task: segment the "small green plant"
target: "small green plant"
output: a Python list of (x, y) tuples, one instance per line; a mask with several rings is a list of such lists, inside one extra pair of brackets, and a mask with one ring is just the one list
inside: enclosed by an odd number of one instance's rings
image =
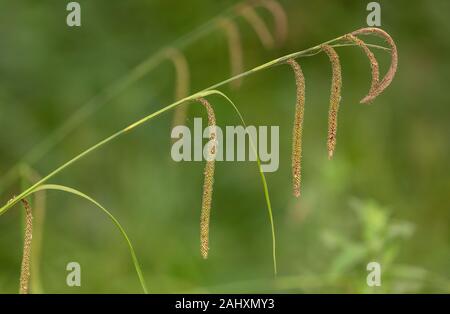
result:
[[(72, 188), (59, 185), (47, 184), (48, 181), (83, 158), (121, 136), (127, 134), (133, 130), (166, 112), (187, 103), (198, 101), (206, 108), (208, 115), (208, 125), (214, 127), (216, 123), (214, 112), (206, 99), (213, 96), (221, 96), (234, 110), (245, 128), (246, 123), (238, 108), (227, 95), (217, 89), (223, 85), (237, 81), (247, 76), (279, 65), (288, 64), (293, 68), (295, 74), (297, 86), (297, 99), (296, 114), (294, 123), (293, 156), (294, 193), (297, 197), (300, 193), (301, 131), (301, 126), (303, 119), (304, 93), (305, 89), (304, 78), (299, 65), (295, 60), (302, 57), (309, 57), (324, 52), (329, 56), (333, 70), (330, 102), (329, 135), (329, 154), (334, 151), (337, 125), (337, 111), (340, 100), (341, 72), (338, 56), (335, 49), (339, 47), (362, 45), (346, 34), (308, 49), (281, 57), (239, 74), (177, 101), (154, 112), (122, 129), (77, 155), (48, 174), (27, 188), (0, 208), (0, 215), (4, 214), (15, 205), (38, 191), (49, 190), (56, 190), (76, 195), (89, 201), (98, 207), (112, 220), (123, 236), (127, 243), (138, 276), (144, 292), (147, 292), (145, 281), (133, 247), (129, 238), (116, 218), (107, 210), (92, 198)], [(371, 34), (381, 36), (387, 41), (389, 48), (382, 46), (368, 44), (364, 46), (389, 51), (391, 55), (391, 65), (385, 77), (378, 83), (372, 83), (371, 92), (362, 100), (363, 104), (376, 98), (392, 81), (395, 74), (398, 60), (397, 50), (394, 42), (388, 34), (380, 29), (364, 28), (349, 34), (353, 36)], [(206, 259), (209, 249), (209, 219), (212, 197), (214, 169), (214, 160), (206, 163), (201, 218), (201, 254)], [(266, 179), (256, 152), (254, 143), (250, 141), (257, 158), (257, 163), (267, 207), (272, 237), (272, 256), (274, 273), (277, 274), (275, 229), (271, 204)], [(215, 140), (215, 131), (210, 132), (210, 140)], [(214, 145), (210, 152), (211, 156), (215, 154)], [(26, 241), (24, 251), (28, 249)]]
[[(332, 252), (334, 257), (329, 260), (333, 261), (328, 265), (327, 270), (323, 275), (323, 280), (333, 287), (345, 282), (349, 289), (366, 293), (374, 292), (391, 293), (399, 293), (412, 292), (406, 289), (416, 289), (418, 283), (423, 282), (425, 278), (414, 278), (415, 269), (407, 272), (405, 278), (401, 278), (404, 266), (413, 267), (409, 265), (402, 265), (398, 258), (399, 253), (404, 243), (414, 232), (414, 225), (406, 221), (400, 221), (394, 218), (390, 210), (371, 200), (350, 199), (349, 203), (350, 213), (354, 215), (353, 219), (358, 222), (355, 226), (355, 230), (351, 228), (345, 232), (329, 229), (320, 231), (322, 243)], [(354, 272), (360, 273), (356, 270), (366, 270), (367, 261), (376, 261), (382, 265), (383, 283), (380, 287), (369, 287), (364, 280), (360, 281), (360, 276), (355, 276)], [(398, 283), (403, 280), (415, 282), (410, 288), (386, 284), (395, 277), (399, 278)], [(405, 289), (399, 291), (395, 289)]]

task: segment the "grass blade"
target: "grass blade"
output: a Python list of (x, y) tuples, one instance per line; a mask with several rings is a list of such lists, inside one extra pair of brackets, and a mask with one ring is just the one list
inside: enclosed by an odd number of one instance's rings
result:
[(126, 242), (128, 246), (132, 260), (142, 288), (145, 294), (149, 293), (148, 292), (143, 274), (131, 241), (126, 233), (124, 229), (116, 218), (104, 207), (99, 203), (92, 198), (81, 192), (75, 189), (68, 187), (60, 185), (50, 184), (44, 184), (46, 185), (41, 185), (34, 189), (30, 194), (36, 192), (46, 190), (55, 190), (70, 193), (85, 199), (89, 201), (95, 205), (99, 208), (112, 220), (115, 225), (119, 230)]

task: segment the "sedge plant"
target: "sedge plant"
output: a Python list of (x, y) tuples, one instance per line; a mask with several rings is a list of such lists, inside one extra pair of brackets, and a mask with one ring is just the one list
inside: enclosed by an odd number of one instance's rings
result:
[[(191, 95), (183, 98), (152, 113), (120, 130), (77, 155), (65, 163), (58, 167), (14, 197), (0, 208), (0, 216), (20, 202), (25, 200), (31, 195), (39, 191), (48, 190), (55, 190), (72, 194), (89, 201), (98, 207), (112, 220), (123, 236), (127, 243), (134, 266), (144, 292), (147, 292), (145, 281), (136, 254), (129, 238), (116, 218), (94, 199), (73, 188), (48, 183), (51, 179), (75, 164), (80, 160), (116, 139), (127, 134), (157, 117), (186, 103), (199, 102), (204, 105), (208, 113), (208, 122), (210, 126), (215, 126), (215, 115), (207, 99), (216, 96), (223, 98), (233, 108), (243, 125), (246, 126), (245, 121), (238, 108), (229, 97), (218, 89), (224, 85), (273, 67), (288, 64), (294, 71), (297, 85), (297, 105), (293, 135), (293, 174), (300, 178), (300, 165), (301, 147), (301, 126), (302, 128), (305, 84), (305, 80), (300, 67), (296, 60), (300, 58), (313, 56), (323, 52), (328, 55), (332, 66), (332, 82), (330, 102), (329, 127), (329, 138), (328, 145), (334, 150), (337, 126), (337, 112), (341, 98), (340, 94), (342, 75), (336, 49), (340, 47), (351, 46), (358, 46), (364, 49), (375, 48), (389, 52), (391, 56), (391, 64), (383, 79), (373, 81), (372, 86), (367, 96), (362, 99), (361, 103), (367, 103), (372, 101), (388, 87), (394, 78), (398, 62), (397, 48), (390, 35), (378, 28), (363, 28), (336, 38), (302, 51), (292, 53), (276, 59), (234, 76)], [(213, 164), (207, 161), (202, 205), (201, 222), (201, 253), (205, 258), (209, 249), (209, 216), (211, 208), (212, 188), (214, 169)], [(272, 239), (272, 249), (273, 271), (277, 274), (275, 227), (267, 182), (254, 144), (250, 139), (251, 146), (257, 157), (257, 163), (267, 207)], [(388, 47), (359, 42), (356, 38), (361, 35), (378, 35), (387, 41)], [(294, 192), (296, 196), (300, 195), (298, 182), (294, 179)], [(378, 67), (373, 65), (373, 60), (368, 53), (372, 66), (372, 74)], [(210, 139), (214, 139), (215, 135), (213, 130), (210, 134)], [(211, 150), (211, 156), (215, 153), (214, 146)], [(24, 260), (27, 255), (24, 247)], [(26, 228), (31, 228), (27, 223)]]

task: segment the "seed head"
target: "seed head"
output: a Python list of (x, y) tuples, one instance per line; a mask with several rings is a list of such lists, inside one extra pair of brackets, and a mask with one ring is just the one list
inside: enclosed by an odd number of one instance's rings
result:
[(341, 96), (342, 79), (341, 72), (341, 67), (339, 57), (335, 50), (331, 46), (327, 45), (322, 45), (322, 49), (328, 56), (330, 60), (332, 68), (332, 82), (331, 89), (329, 110), (328, 127), (328, 156), (330, 160), (333, 156), (336, 145), (336, 138), (338, 121), (337, 118)]
[(377, 28), (372, 28), (363, 28), (353, 32), (351, 34), (355, 36), (360, 35), (375, 35), (383, 38), (387, 43), (390, 47), (391, 57), (391, 63), (389, 69), (375, 90), (370, 94), (360, 101), (363, 103), (369, 103), (373, 100), (387, 88), (391, 83), (395, 75), (398, 65), (398, 54), (396, 45), (394, 41), (390, 35), (381, 29)]
[(22, 262), (21, 266), (20, 283), (19, 294), (28, 294), (29, 289), (30, 273), (31, 248), (32, 240), (32, 220), (33, 220), (31, 207), (25, 199), (21, 199), (25, 209), (25, 227), (24, 242)]
[(208, 256), (209, 246), (209, 235), (210, 215), (212, 199), (215, 167), (215, 156), (217, 149), (215, 142), (216, 136), (216, 121), (214, 111), (212, 107), (206, 99), (200, 97), (199, 102), (206, 108), (208, 117), (208, 124), (210, 132), (209, 136), (210, 142), (214, 143), (213, 147), (209, 147), (210, 158), (207, 158), (204, 174), (203, 192), (200, 225), (200, 253), (205, 260)]
[(238, 5), (237, 10), (239, 14), (243, 16), (246, 21), (250, 24), (258, 36), (261, 42), (266, 49), (272, 49), (274, 46), (274, 40), (269, 30), (264, 21), (256, 12), (253, 7), (245, 3), (241, 3), (243, 4)]
[(372, 52), (368, 47), (365, 42), (355, 36), (351, 34), (347, 34), (345, 37), (348, 41), (352, 42), (358, 46), (363, 50), (367, 57), (370, 63), (371, 67), (372, 77), (371, 86), (368, 95), (365, 96), (361, 101), (363, 104), (363, 100), (368, 99), (372, 99), (376, 97), (377, 96), (374, 96), (379, 84), (379, 66), (377, 60)]
[(302, 147), (302, 133), (304, 116), (305, 94), (305, 81), (303, 73), (299, 64), (293, 59), (289, 59), (287, 62), (293, 70), (295, 78), (296, 84), (296, 105), (294, 123), (292, 135), (293, 136), (292, 149), (292, 171), (293, 189), (293, 193), (295, 197), (299, 197), (301, 192), (301, 169)]
[[(166, 51), (167, 56), (172, 62), (175, 68), (176, 73), (176, 77), (175, 100), (179, 100), (189, 95), (190, 75), (189, 66), (187, 61), (183, 53), (178, 50), (174, 48), (168, 48)], [(180, 125), (185, 121), (187, 108), (186, 106), (178, 106), (175, 110), (173, 121), (173, 126)]]
[[(226, 18), (220, 18), (217, 22), (219, 26), (225, 33), (228, 43), (230, 59), (231, 69), (232, 76), (236, 76), (243, 71), (243, 56), (241, 43), (239, 31), (237, 26), (230, 19)], [(231, 83), (233, 88), (237, 88), (241, 86), (242, 82), (240, 78)]]
[(280, 46), (286, 41), (288, 32), (288, 21), (286, 12), (281, 4), (274, 0), (255, 0), (250, 3), (256, 6), (261, 6), (268, 10), (274, 18), (276, 35), (277, 45)]

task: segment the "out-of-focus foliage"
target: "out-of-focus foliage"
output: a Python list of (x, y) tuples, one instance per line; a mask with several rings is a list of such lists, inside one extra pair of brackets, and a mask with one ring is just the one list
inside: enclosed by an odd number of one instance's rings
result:
[[(263, 194), (256, 165), (252, 163), (217, 162), (213, 199), (209, 260), (202, 260), (199, 251), (199, 228), (203, 162), (175, 163), (170, 157), (170, 128), (173, 114), (166, 114), (93, 154), (57, 177), (51, 182), (74, 187), (92, 196), (111, 210), (124, 226), (135, 246), (150, 291), (162, 293), (181, 292), (450, 292), (449, 175), (449, 135), (450, 97), (447, 91), (450, 47), (450, 3), (446, 1), (405, 1), (382, 1), (382, 28), (390, 33), (399, 47), (399, 69), (392, 85), (370, 106), (357, 103), (370, 86), (370, 69), (364, 54), (357, 48), (340, 48), (343, 76), (343, 93), (335, 158), (328, 162), (326, 148), (327, 114), (330, 85), (330, 68), (328, 60), (323, 54), (300, 60), (306, 80), (306, 102), (304, 131), (302, 197), (298, 200), (291, 197), (290, 154), (295, 101), (295, 83), (290, 67), (277, 67), (245, 79), (240, 90), (222, 89), (235, 101), (250, 125), (280, 125), (280, 169), (267, 175), (277, 230), (279, 276), (273, 280), (270, 231)], [(121, 77), (154, 52), (220, 13), (238, 1), (131, 1), (81, 0), (83, 26), (78, 29), (66, 27), (66, 1), (0, 1), (0, 173), (6, 173), (29, 149), (42, 140), (95, 94)], [(140, 292), (139, 284), (125, 243), (108, 220), (89, 204), (62, 194), (50, 192), (48, 196), (41, 265), (42, 290), (49, 293)], [(175, 77), (172, 64), (165, 62), (111, 101), (81, 125), (33, 167), (41, 176), (120, 128), (172, 102)], [(246, 70), (279, 56), (304, 49), (365, 26), (367, 13), (365, 1), (281, 1), (289, 16), (289, 39), (281, 49), (266, 51), (254, 32), (242, 18), (238, 20)], [(224, 34), (217, 30), (184, 50), (192, 75), (191, 88), (196, 91), (230, 76), (227, 44)], [(0, 218), (0, 292), (17, 292), (19, 279), (22, 235), (20, 210), (18, 206)], [(212, 98), (219, 126), (238, 124), (236, 116), (222, 99)], [(82, 287), (73, 289), (66, 286), (66, 264), (72, 261), (80, 262), (82, 269)], [(372, 260), (382, 265), (382, 287), (366, 286), (367, 265)], [(202, 108), (198, 105), (189, 107), (187, 125), (192, 126), (193, 117), (205, 117)], [(1, 204), (22, 189), (17, 182), (1, 194)], [(389, 54), (376, 51), (383, 70), (388, 66)], [(270, 16), (260, 13), (270, 26)]]

